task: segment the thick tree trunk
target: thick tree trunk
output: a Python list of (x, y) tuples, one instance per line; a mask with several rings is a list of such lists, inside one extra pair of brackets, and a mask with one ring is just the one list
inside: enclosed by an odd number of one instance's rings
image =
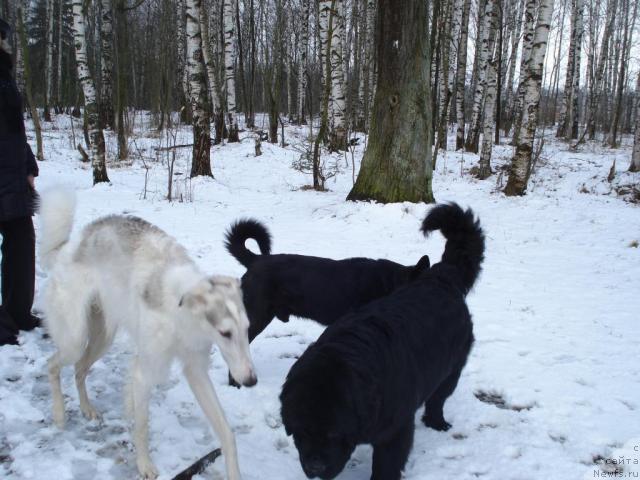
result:
[(193, 131), (193, 151), (191, 177), (203, 175), (212, 177), (210, 157), (211, 140), (210, 135), (210, 122), (205, 100), (205, 84), (202, 45), (202, 40), (199, 21), (200, 17), (201, 0), (186, 0), (186, 14), (187, 58), (186, 67), (189, 83), (189, 89)]
[(406, 201), (415, 202), (434, 202), (431, 183), (433, 169), (432, 160), (432, 122), (430, 80), (430, 69), (427, 24), (427, 3), (423, 0), (406, 0), (402, 2), (391, 0), (379, 0), (376, 27), (376, 47), (378, 66), (378, 77), (371, 124), (371, 133), (358, 178), (347, 199), (352, 200), (373, 200), (385, 203)]
[(85, 20), (82, 0), (73, 0), (72, 6), (73, 16), (73, 32), (78, 79), (81, 85), (84, 97), (85, 114), (88, 124), (88, 133), (90, 141), (90, 158), (93, 168), (93, 183), (109, 182), (106, 165), (104, 136), (98, 115), (98, 103), (94, 79), (91, 74), (88, 63)]
[(464, 149), (465, 137), (465, 87), (466, 79), (467, 57), (468, 28), (471, 0), (464, 0), (463, 10), (461, 24), (460, 38), (458, 50), (456, 76), (456, 118), (457, 122), (456, 143), (456, 150)]
[(113, 9), (112, 0), (101, 0), (101, 30), (100, 34), (101, 44), (101, 55), (100, 59), (102, 78), (100, 97), (100, 109), (101, 124), (103, 128), (112, 128), (114, 124), (113, 93)]
[(186, 62), (186, 34), (185, 0), (176, 0), (176, 31), (177, 51), (176, 76), (181, 86), (179, 99), (180, 111), (180, 115), (182, 122), (187, 121), (190, 113), (190, 108), (188, 104), (189, 94), (189, 89), (187, 77)]
[(508, 181), (504, 193), (509, 196), (525, 194), (531, 168), (533, 149), (533, 143), (537, 126), (543, 69), (553, 9), (554, 0), (541, 0), (531, 51), (523, 73), (524, 94), (523, 101), (523, 118), (518, 136), (518, 141), (511, 165)]
[(234, 69), (235, 55), (235, 27), (233, 17), (233, 0), (224, 0), (224, 46), (225, 80), (225, 85), (227, 104), (227, 126), (229, 133), (228, 142), (239, 142), (239, 132), (236, 108), (236, 99)]
[(511, 144), (518, 145), (518, 136), (521, 130), (523, 116), (524, 90), (526, 85), (524, 72), (526, 71), (526, 66), (529, 61), (533, 44), (535, 29), (535, 10), (540, 0), (526, 0), (524, 15), (524, 32), (520, 64), (520, 71), (517, 91), (515, 97), (511, 117), (513, 124), (513, 136)]

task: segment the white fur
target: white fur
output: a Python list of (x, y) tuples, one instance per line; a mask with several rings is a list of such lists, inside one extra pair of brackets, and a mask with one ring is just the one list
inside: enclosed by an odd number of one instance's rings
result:
[(58, 350), (48, 361), (53, 400), (53, 419), (60, 427), (64, 426), (64, 403), (60, 382), (60, 367), (74, 364), (81, 411), (88, 419), (101, 419), (86, 393), (85, 380), (91, 365), (103, 355), (121, 325), (127, 330), (137, 347), (125, 396), (126, 409), (134, 419), (133, 439), (137, 454), (137, 467), (143, 478), (156, 478), (157, 471), (151, 460), (148, 447), (148, 404), (152, 388), (164, 378), (173, 359), (180, 361), (186, 378), (196, 398), (220, 440), (225, 457), (228, 479), (240, 480), (235, 440), (218, 400), (208, 374), (209, 357), (212, 344), (216, 342), (236, 382), (252, 386), (256, 381), (248, 343), (248, 321), (243, 304), (239, 281), (229, 277), (203, 275), (177, 242), (159, 229), (139, 219), (117, 216), (99, 219), (85, 227), (79, 241), (69, 241), (73, 220), (74, 195), (58, 190), (44, 194), (40, 211), (42, 260), (50, 275), (44, 292), (45, 322)]

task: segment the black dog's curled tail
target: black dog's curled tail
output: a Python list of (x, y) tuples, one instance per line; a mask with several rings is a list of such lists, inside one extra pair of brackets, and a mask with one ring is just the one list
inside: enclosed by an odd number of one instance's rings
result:
[(243, 265), (248, 268), (258, 256), (258, 255), (249, 250), (245, 245), (246, 240), (253, 239), (257, 242), (262, 255), (269, 255), (271, 250), (271, 237), (266, 227), (256, 220), (252, 219), (243, 219), (235, 222), (225, 234), (225, 246), (229, 253), (233, 256)]
[(429, 212), (423, 221), (421, 230), (427, 236), (431, 231), (439, 230), (447, 240), (442, 258), (442, 262), (456, 267), (460, 273), (460, 277), (466, 294), (472, 288), (480, 272), (483, 259), (484, 261), (485, 238), (479, 222), (474, 217), (472, 209), (463, 210), (459, 205), (453, 203), (437, 205)]

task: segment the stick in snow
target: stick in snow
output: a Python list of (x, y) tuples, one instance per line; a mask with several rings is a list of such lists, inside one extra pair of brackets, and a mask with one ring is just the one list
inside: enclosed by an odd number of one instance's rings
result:
[(201, 458), (184, 470), (176, 475), (172, 480), (190, 480), (193, 476), (201, 473), (221, 455), (221, 449), (219, 448), (210, 452), (206, 455)]

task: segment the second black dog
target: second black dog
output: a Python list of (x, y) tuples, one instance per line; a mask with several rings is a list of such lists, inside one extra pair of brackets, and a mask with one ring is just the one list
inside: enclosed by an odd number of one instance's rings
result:
[(373, 444), (372, 480), (399, 480), (413, 443), (415, 411), (424, 403), (423, 424), (437, 430), (447, 430), (450, 426), (443, 417), (443, 404), (455, 389), (473, 342), (472, 321), (464, 299), (479, 274), (484, 250), (484, 236), (471, 211), (452, 204), (438, 206), (431, 210), (423, 222), (424, 233), (439, 229), (447, 239), (443, 259), (410, 284), (347, 315), (327, 328), (315, 344), (309, 347), (290, 370), (280, 396), (282, 420), (287, 434), (293, 436), (304, 472), (310, 478), (331, 479), (341, 472), (357, 444)]
[[(291, 315), (312, 319), (324, 325), (328, 325), (347, 313), (373, 300), (387, 295), (400, 286), (406, 284), (430, 266), (429, 256), (423, 256), (415, 266), (406, 266), (384, 259), (354, 258), (339, 260), (292, 254), (270, 254), (271, 240), (268, 230), (256, 220), (246, 219), (235, 223), (226, 234), (225, 248), (248, 270), (241, 279), (245, 306), (250, 323), (249, 334), (250, 342), (267, 327), (274, 317), (286, 322)], [(255, 254), (245, 247), (245, 241), (253, 238), (258, 244), (262, 255)]]

